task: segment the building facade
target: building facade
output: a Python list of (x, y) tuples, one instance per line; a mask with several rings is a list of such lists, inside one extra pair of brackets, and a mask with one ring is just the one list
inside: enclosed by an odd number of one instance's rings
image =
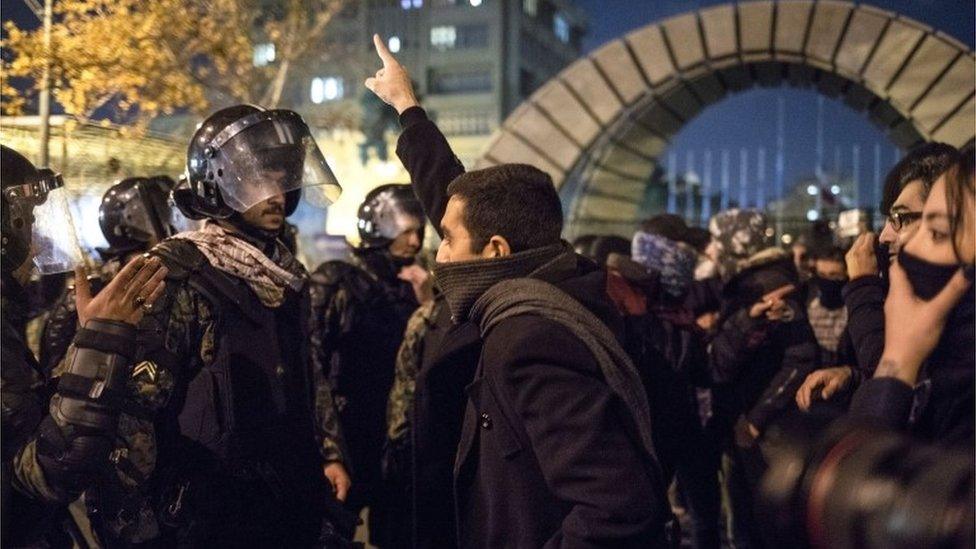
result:
[[(369, 111), (379, 108), (368, 95), (361, 82), (378, 68), (371, 37), (376, 32), (385, 39), (389, 48), (410, 71), (425, 106), (450, 139), (459, 138), (464, 160), (474, 160), (488, 136), (521, 101), (579, 56), (586, 18), (569, 0), (365, 0), (351, 2), (330, 24), (321, 55), (309, 58), (292, 74), (288, 102), (322, 130), (359, 113), (349, 126), (362, 129), (368, 135), (375, 117)], [(274, 47), (263, 43), (256, 50), (255, 60), (260, 63), (262, 48)]]

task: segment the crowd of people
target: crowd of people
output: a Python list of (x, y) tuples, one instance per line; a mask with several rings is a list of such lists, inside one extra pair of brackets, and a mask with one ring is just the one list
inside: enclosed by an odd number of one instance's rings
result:
[[(190, 141), (184, 178), (134, 177), (111, 186), (101, 204), (99, 221), (107, 243), (95, 273), (78, 266), (72, 283), (56, 274), (71, 265), (71, 225), (44, 213), (65, 201), (62, 177), (3, 146), (2, 542), (12, 547), (68, 546), (351, 547), (356, 528), (368, 527), (368, 541), (379, 548), (524, 547), (770, 547), (779, 544), (767, 508), (774, 466), (798, 420), (824, 418), (806, 439), (835, 430), (875, 429), (915, 445), (968, 454), (970, 475), (974, 440), (974, 263), (976, 247), (973, 151), (933, 142), (909, 151), (884, 180), (881, 233), (864, 232), (845, 248), (839, 238), (801, 238), (790, 250), (779, 245), (763, 211), (737, 208), (717, 213), (703, 229), (668, 213), (645, 219), (631, 236), (587, 235), (566, 243), (560, 199), (549, 175), (533, 166), (509, 163), (467, 172), (416, 98), (408, 72), (375, 36), (382, 67), (364, 85), (398, 113), (401, 129), (396, 151), (412, 182), (373, 189), (357, 211), (360, 240), (347, 261), (329, 261), (310, 271), (296, 258), (295, 229), (286, 220), (301, 200), (328, 205), (342, 189), (302, 119), (295, 112), (242, 105), (219, 110), (201, 123)], [(804, 529), (817, 546), (833, 476), (815, 478)], [(850, 435), (822, 452), (834, 468), (858, 456)], [(432, 262), (422, 248), (428, 223), (441, 239)], [(939, 535), (974, 535), (971, 513)], [(849, 546), (878, 546), (869, 531)]]

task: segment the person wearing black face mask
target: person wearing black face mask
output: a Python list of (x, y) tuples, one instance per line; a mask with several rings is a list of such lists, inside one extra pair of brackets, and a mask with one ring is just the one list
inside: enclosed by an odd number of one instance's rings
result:
[(365, 507), (370, 507), (370, 542), (385, 547), (394, 546), (389, 532), (397, 529), (395, 513), (382, 507), (385, 490), (394, 488), (380, 477), (386, 429), (387, 402), (394, 380), (396, 356), (410, 316), (420, 304), (433, 298), (427, 271), (415, 262), (423, 241), (424, 217), (422, 208), (409, 185), (391, 184), (380, 186), (368, 193), (358, 212), (358, 226), (361, 242), (353, 251), (352, 262), (331, 261), (321, 264), (312, 275), (312, 306), (317, 325), (312, 337), (317, 376), (322, 386), (331, 386), (335, 395), (340, 420), (353, 465), (353, 485), (346, 505), (357, 514)]
[(892, 428), (909, 431), (922, 439), (946, 445), (974, 448), (974, 349), (976, 345), (974, 289), (972, 283), (976, 275), (976, 211), (973, 152), (971, 148), (963, 153), (962, 160), (937, 180), (924, 206), (918, 231), (899, 251), (897, 262), (892, 266), (890, 291), (885, 303), (885, 346), (875, 376), (860, 387), (852, 402), (851, 413), (858, 419), (879, 422)]
[(849, 364), (853, 358), (846, 350), (850, 348), (850, 339), (847, 333), (848, 313), (844, 305), (842, 291), (847, 281), (847, 273), (843, 251), (838, 248), (829, 248), (815, 254), (812, 282), (816, 289), (816, 294), (807, 305), (808, 317), (819, 344), (821, 356), (821, 366), (835, 366)]
[(954, 147), (941, 143), (928, 143), (911, 150), (886, 176), (879, 210), (887, 217), (882, 231), (878, 234), (867, 232), (859, 236), (845, 257), (850, 281), (844, 288), (843, 295), (849, 318), (847, 332), (853, 345), (854, 361), (845, 366), (820, 369), (810, 375), (796, 394), (797, 404), (805, 411), (815, 399), (829, 400), (836, 395), (850, 396), (863, 380), (872, 376), (883, 352), (885, 333), (885, 313), (883, 309), (886, 294), (889, 264), (897, 255), (902, 245), (914, 235), (920, 226), (921, 210), (934, 183), (948, 168), (958, 161), (959, 153)]

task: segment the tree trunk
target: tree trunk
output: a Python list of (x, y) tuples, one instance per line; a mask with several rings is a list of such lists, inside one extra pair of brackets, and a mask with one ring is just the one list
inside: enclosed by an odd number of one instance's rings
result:
[(280, 102), (283, 93), (287, 75), (290, 67), (290, 60), (286, 58), (279, 65), (274, 78), (265, 96), (261, 106), (270, 109), (276, 108)]

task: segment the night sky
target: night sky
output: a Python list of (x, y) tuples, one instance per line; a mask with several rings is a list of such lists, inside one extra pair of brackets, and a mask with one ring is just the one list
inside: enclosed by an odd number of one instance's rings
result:
[[(715, 160), (713, 173), (717, 175), (719, 150), (731, 149), (733, 178), (738, 176), (738, 152), (743, 146), (750, 151), (750, 179), (754, 177), (758, 147), (766, 148), (766, 181), (772, 181), (776, 131), (776, 107), (779, 97), (785, 101), (785, 136), (784, 179), (787, 186), (798, 179), (812, 175), (816, 161), (816, 127), (818, 94), (809, 90), (784, 88), (780, 89), (758, 89), (731, 96), (705, 110), (676, 136), (670, 151), (677, 155), (678, 166), (684, 171), (689, 150), (693, 153), (698, 173), (703, 171), (701, 161), (707, 148)], [(882, 144), (881, 175), (894, 162), (898, 154), (886, 136), (863, 117), (838, 101), (827, 99), (824, 103), (824, 169), (833, 173), (839, 151), (840, 173), (851, 177), (852, 144), (860, 147), (860, 182), (870, 184), (875, 180), (874, 144)], [(588, 53), (610, 40), (656, 20), (728, 1), (724, 0), (574, 0), (589, 15), (589, 27), (584, 46)], [(974, 9), (972, 0), (876, 0), (873, 4), (924, 22), (974, 47)], [(4, 2), (3, 18), (32, 26), (38, 23), (22, 0)], [(863, 201), (872, 202), (872, 194), (859, 197)]]
[[(816, 161), (816, 127), (818, 94), (812, 90), (782, 88), (778, 89), (757, 89), (731, 96), (703, 111), (677, 135), (670, 150), (676, 153), (680, 170), (684, 171), (688, 151), (692, 151), (700, 173), (704, 149), (711, 149), (714, 161), (713, 174), (718, 170), (717, 150), (726, 148), (731, 150), (733, 180), (738, 178), (738, 150), (743, 147), (750, 150), (750, 176), (754, 175), (758, 147), (766, 148), (766, 182), (771, 181), (776, 135), (776, 106), (781, 96), (785, 104), (785, 135), (784, 180), (787, 185), (813, 174)], [(894, 162), (897, 154), (891, 141), (865, 118), (842, 103), (828, 98), (824, 102), (824, 169), (833, 172), (836, 147), (840, 152), (840, 173), (851, 177), (852, 145), (858, 144), (860, 149), (860, 182), (870, 184), (875, 180), (874, 149), (876, 142), (882, 145), (881, 177)], [(589, 15), (589, 29), (585, 44), (586, 51), (595, 50), (605, 42), (657, 20), (702, 8), (728, 2), (717, 0), (575, 0)], [(878, 0), (866, 3), (902, 14), (932, 26), (974, 48), (974, 9), (972, 0)], [(866, 206), (874, 202), (872, 193), (866, 188), (859, 200)]]

